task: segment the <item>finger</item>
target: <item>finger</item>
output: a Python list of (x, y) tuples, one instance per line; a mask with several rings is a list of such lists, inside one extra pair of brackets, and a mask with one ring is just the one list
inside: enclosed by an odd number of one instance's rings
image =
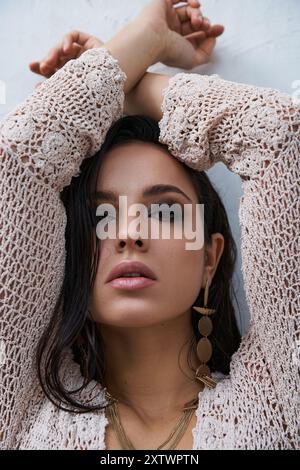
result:
[(196, 8), (200, 8), (201, 6), (201, 5), (200, 1), (196, 0), (188, 0), (188, 4), (193, 7)]
[(41, 74), (47, 77), (50, 74), (54, 71), (54, 67), (51, 65), (47, 65), (47, 63), (43, 62), (41, 62), (40, 66)]
[(66, 64), (68, 62), (73, 59), (75, 59), (80, 55), (83, 50), (83, 47), (78, 44), (74, 43), (73, 43), (71, 48), (70, 50), (71, 52), (67, 55), (61, 55), (59, 61), (59, 68), (60, 68)]
[[(225, 29), (223, 25), (218, 25), (220, 24), (210, 26), (209, 30), (204, 29), (201, 31), (193, 31), (189, 26), (187, 21), (185, 27), (185, 22), (184, 25), (184, 31), (183, 36), (187, 39), (195, 38), (199, 38), (204, 37), (202, 38), (214, 37), (216, 38), (223, 34), (223, 33)], [(202, 35), (200, 34), (203, 33)]]
[[(201, 30), (208, 31), (211, 26), (210, 20), (202, 14), (200, 10), (195, 8), (187, 7), (185, 10), (184, 14), (181, 14), (182, 22), (182, 34), (188, 34), (192, 32)], [(184, 22), (183, 18), (188, 18)]]
[(41, 66), (41, 62), (35, 62), (28, 65), (31, 71), (37, 74), (45, 77), (48, 78), (53, 74), (52, 69), (45, 67), (42, 68)]
[(61, 46), (62, 44), (61, 43), (56, 46), (50, 50), (50, 51), (40, 63), (40, 69), (43, 75), (48, 75), (53, 72), (59, 63), (60, 57), (62, 54), (61, 50)]
[(51, 67), (49, 67), (45, 65), (42, 64), (41, 67), (41, 71), (42, 75), (46, 77), (47, 78), (51, 77), (55, 72), (55, 68)]
[(203, 29), (207, 31), (209, 30), (211, 26), (211, 22), (210, 22), (209, 18), (205, 17), (203, 17)]
[(183, 6), (176, 8), (176, 12), (181, 22), (183, 22), (191, 19), (192, 16), (199, 17), (197, 18), (202, 18), (202, 14), (200, 9), (185, 5), (186, 6)]
[(189, 19), (188, 21), (184, 21), (181, 25), (181, 34), (184, 35), (191, 34), (192, 32), (201, 30), (205, 31), (209, 31), (211, 27), (210, 21), (208, 18), (204, 17), (203, 16), (204, 20), (199, 22), (192, 21)]
[(74, 30), (66, 35), (63, 40), (63, 47), (62, 49), (65, 54), (69, 53), (73, 43), (77, 43), (82, 46), (84, 45), (86, 41), (91, 37), (87, 34), (77, 30)]
[(50, 50), (46, 57), (43, 59), (42, 63), (48, 66), (54, 68), (59, 61), (59, 58), (62, 53), (61, 48), (61, 44), (58, 44), (57, 46)]
[(186, 21), (182, 23), (181, 28), (181, 34), (182, 36), (186, 36), (194, 32), (194, 29), (191, 24), (190, 21)]
[[(198, 0), (189, 0), (188, 5), (177, 9), (177, 13), (179, 18), (182, 23), (185, 23), (186, 21), (190, 21), (192, 26), (191, 30), (198, 31), (200, 28), (207, 31), (210, 29), (211, 25), (209, 18), (205, 17), (202, 13), (200, 7), (202, 6)], [(185, 24), (185, 31), (187, 28)]]
[(223, 34), (223, 33), (225, 29), (223, 25), (217, 24), (212, 26), (211, 26), (210, 30), (206, 32), (208, 38), (209, 37), (218, 37)]
[(216, 38), (214, 38), (210, 37), (201, 42), (199, 46), (197, 48), (196, 46), (196, 51), (197, 63), (200, 65), (206, 63), (208, 63), (210, 59), (216, 44)]
[(187, 14), (194, 30), (198, 30), (200, 26), (203, 29), (209, 29), (210, 25), (210, 20), (202, 14), (202, 12), (198, 9), (188, 7), (187, 10)]
[(82, 54), (84, 49), (83, 46), (80, 45), (76, 43), (74, 43), (73, 46), (72, 55), (72, 59), (76, 59), (77, 58)]
[(194, 32), (205, 31), (205, 30), (201, 25), (198, 27), (193, 26), (190, 21), (185, 21), (187, 22), (182, 23), (181, 28), (181, 34), (184, 36), (194, 33)]
[(42, 61), (41, 66), (41, 71), (46, 74), (55, 73), (56, 70), (61, 68), (64, 65), (70, 60), (76, 58), (78, 53), (82, 49), (78, 44), (72, 43), (69, 49), (68, 55), (63, 53), (63, 44), (62, 42), (51, 50), (47, 57)]
[[(193, 32), (183, 37), (186, 39), (190, 40), (194, 40), (201, 41), (207, 38), (207, 36), (205, 32), (203, 31), (199, 31), (197, 32)], [(193, 44), (195, 43), (193, 42), (192, 42)]]
[(41, 75), (46, 78), (50, 78), (55, 72), (55, 69), (44, 69), (44, 70), (40, 72), (40, 76)]
[(61, 43), (54, 48), (53, 48), (45, 58), (41, 62), (33, 64), (32, 67), (34, 72), (39, 74), (48, 78), (54, 74), (58, 70), (68, 62), (69, 60), (77, 58), (80, 54), (82, 47), (75, 43), (71, 45), (70, 52), (68, 55), (63, 54), (62, 49), (62, 43)]
[(36, 61), (37, 62), (33, 62), (29, 64), (29, 67), (32, 72), (40, 75), (41, 74), (40, 67), (40, 62)]

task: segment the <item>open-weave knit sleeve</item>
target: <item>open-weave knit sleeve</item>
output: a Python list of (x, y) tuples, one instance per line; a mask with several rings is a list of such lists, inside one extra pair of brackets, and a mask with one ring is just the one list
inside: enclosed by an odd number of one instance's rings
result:
[(34, 365), (36, 345), (50, 318), (62, 284), (65, 259), (65, 236), (66, 215), (59, 193), (79, 172), (80, 166), (84, 158), (94, 155), (100, 148), (110, 127), (123, 114), (125, 74), (106, 48), (98, 48), (86, 52), (78, 59), (72, 60), (39, 87), (25, 102), (7, 115), (0, 125), (0, 362), (0, 448), (16, 448), (17, 436), (22, 424), (22, 418), (30, 405), (38, 403), (38, 389)]
[(201, 76), (197, 74), (180, 73), (170, 78), (169, 86), (165, 89), (162, 106), (163, 116), (159, 124), (161, 132), (160, 140), (178, 160), (199, 171), (207, 170), (217, 162), (223, 162), (227, 168), (241, 177), (244, 193), (240, 201), (239, 214), (241, 234), (242, 268), (247, 300), (250, 309), (251, 319), (250, 327), (231, 363), (230, 390), (226, 399), (217, 390), (205, 417), (199, 419), (199, 447), (204, 448), (229, 446), (272, 448), (286, 448), (299, 446), (300, 399), (299, 370), (300, 362), (299, 277), (299, 185), (300, 141), (300, 110), (288, 95), (275, 90), (227, 81), (217, 75)]

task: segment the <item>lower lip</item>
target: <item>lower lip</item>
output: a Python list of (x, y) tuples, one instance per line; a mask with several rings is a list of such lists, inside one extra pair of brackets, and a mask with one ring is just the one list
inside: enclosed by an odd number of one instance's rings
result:
[(131, 277), (129, 278), (117, 278), (113, 280), (108, 283), (111, 287), (128, 290), (140, 289), (153, 285), (156, 281), (152, 279), (143, 277)]

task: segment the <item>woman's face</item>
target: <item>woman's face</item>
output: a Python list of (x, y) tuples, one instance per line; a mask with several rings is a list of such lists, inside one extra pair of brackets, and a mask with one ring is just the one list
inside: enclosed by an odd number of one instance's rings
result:
[[(127, 227), (122, 223), (119, 232), (117, 203), (107, 199), (98, 199), (96, 205), (110, 203), (116, 208), (117, 222), (116, 238), (101, 240), (99, 264), (91, 299), (90, 310), (95, 321), (102, 324), (120, 327), (145, 327), (169, 320), (187, 312), (195, 301), (203, 283), (204, 263), (204, 246), (200, 249), (186, 250), (186, 243), (192, 241), (184, 236), (176, 240), (172, 235), (173, 225), (171, 221), (171, 237), (163, 239), (161, 235), (158, 239), (151, 238), (151, 232), (148, 237), (139, 237), (140, 243), (131, 237), (130, 222), (138, 216), (126, 215)], [(196, 193), (181, 164), (164, 149), (150, 143), (135, 141), (113, 148), (105, 155), (98, 178), (97, 190), (115, 192), (119, 202), (119, 196), (127, 196), (127, 206), (138, 203), (146, 206), (150, 215), (146, 218), (149, 228), (152, 216), (154, 225), (161, 227), (165, 222), (159, 220), (158, 213), (151, 215), (151, 204), (167, 203), (172, 204), (193, 204), (193, 218), (195, 223), (195, 204), (199, 203)], [(112, 287), (106, 280), (111, 270), (122, 261), (128, 259), (144, 263), (153, 271), (157, 278), (153, 284), (142, 289), (126, 290)], [(144, 197), (142, 193), (145, 189), (158, 184), (175, 186), (185, 193), (191, 201), (181, 194), (174, 192)]]

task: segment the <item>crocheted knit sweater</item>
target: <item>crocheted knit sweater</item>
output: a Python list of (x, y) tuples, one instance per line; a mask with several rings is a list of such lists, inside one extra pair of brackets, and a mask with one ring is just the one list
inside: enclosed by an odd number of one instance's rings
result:
[[(241, 234), (242, 268), (247, 299), (251, 315), (250, 326), (231, 362), (230, 376), (218, 376), (217, 388), (200, 392), (196, 426), (193, 430), (193, 449), (286, 449), (299, 447), (299, 333), (300, 329), (298, 301), (299, 293), (299, 187), (300, 111), (288, 95), (275, 90), (227, 81), (217, 75), (209, 76), (181, 73), (172, 77), (163, 97), (160, 141), (166, 144), (175, 158), (200, 171), (208, 169), (220, 161), (242, 178), (244, 194), (240, 202), (239, 215)], [(59, 193), (79, 172), (83, 159), (93, 155), (100, 149), (109, 128), (123, 114), (125, 74), (107, 49), (99, 48), (84, 53), (80, 58), (69, 62), (31, 94), (25, 102), (9, 113), (0, 125), (0, 227), (0, 437), (2, 449), (105, 449), (105, 432), (108, 421), (103, 411), (83, 414), (76, 414), (60, 410), (43, 394), (37, 378), (34, 362), (37, 343), (49, 320), (62, 285), (65, 262), (65, 239), (66, 214)], [(62, 377), (68, 387), (78, 388), (83, 381), (79, 367), (67, 351), (62, 368)], [(94, 403), (105, 403), (103, 388), (93, 381), (80, 397)]]

